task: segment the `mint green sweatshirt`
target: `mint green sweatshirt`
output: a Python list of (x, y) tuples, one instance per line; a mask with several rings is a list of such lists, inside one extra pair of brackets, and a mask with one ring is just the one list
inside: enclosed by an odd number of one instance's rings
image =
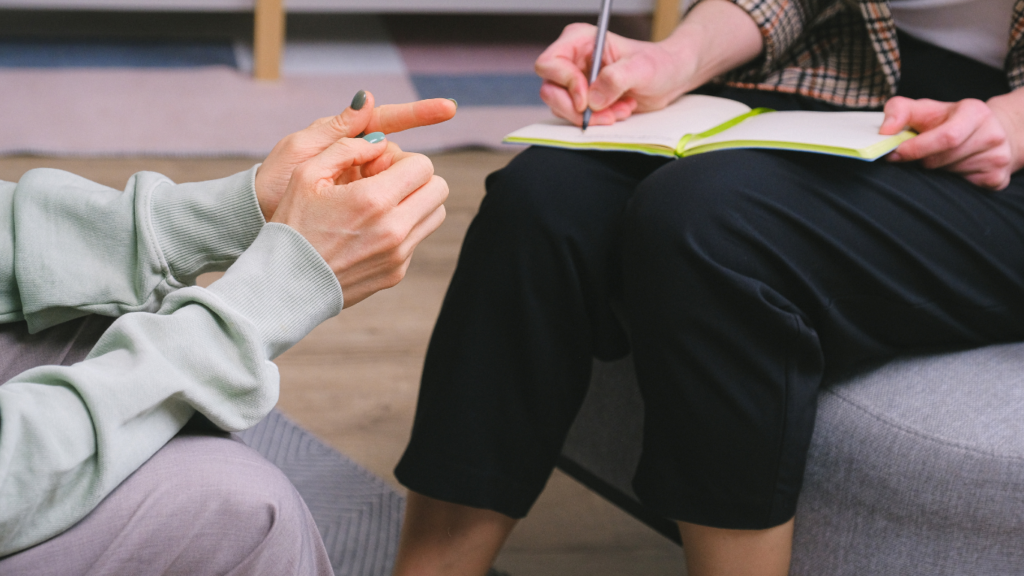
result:
[[(197, 410), (226, 431), (244, 430), (260, 421), (278, 401), (279, 372), (271, 360), (296, 343), (315, 326), (342, 310), (341, 288), (327, 264), (301, 235), (286, 225), (263, 222), (254, 191), (255, 168), (217, 181), (176, 185), (158, 174), (142, 172), (132, 177), (124, 191), (107, 188), (62, 171), (43, 169), (27, 172), (17, 184), (0, 182), (0, 323), (25, 320), (33, 332), (91, 313), (118, 317), (84, 361), (69, 367), (43, 366), (22, 373), (0, 387), (0, 556), (11, 554), (59, 534), (89, 513), (100, 501), (167, 442)], [(206, 289), (193, 286), (199, 273), (227, 269), (223, 277)]]

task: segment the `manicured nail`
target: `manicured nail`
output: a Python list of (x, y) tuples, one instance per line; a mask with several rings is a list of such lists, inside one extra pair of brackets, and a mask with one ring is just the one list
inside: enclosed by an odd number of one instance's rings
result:
[(360, 110), (364, 105), (366, 101), (366, 92), (363, 90), (359, 90), (356, 94), (352, 100), (350, 107), (354, 110)]
[(375, 144), (385, 140), (385, 134), (381, 132), (376, 132), (365, 135), (361, 138), (372, 144)]
[(458, 106), (458, 101), (453, 98), (446, 98), (451, 101), (455, 104), (457, 110)]

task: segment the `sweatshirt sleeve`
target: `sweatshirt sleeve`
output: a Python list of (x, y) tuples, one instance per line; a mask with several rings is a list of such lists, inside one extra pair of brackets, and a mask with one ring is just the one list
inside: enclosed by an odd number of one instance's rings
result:
[(159, 174), (144, 172), (133, 175), (123, 191), (108, 188), (63, 171), (44, 168), (27, 172), (16, 185), (0, 182), (0, 322), (26, 320), (32, 332), (91, 313), (115, 316), (137, 311), (156, 311), (170, 292), (193, 284), (200, 273), (226, 269), (253, 241), (264, 222), (254, 193), (255, 168), (223, 179), (198, 183), (176, 184)]
[[(279, 376), (272, 359), (295, 343), (319, 323), (342, 310), (342, 293), (334, 274), (312, 246), (294, 230), (280, 223), (264, 225), (256, 240), (210, 288), (184, 287), (165, 295), (155, 313), (127, 312), (114, 321), (85, 360), (70, 367), (42, 366), (22, 373), (0, 387), (0, 556), (8, 555), (53, 537), (77, 522), (178, 432), (196, 410), (223, 429), (233, 431), (248, 428), (265, 416), (277, 401)], [(192, 274), (206, 264), (182, 264)]]

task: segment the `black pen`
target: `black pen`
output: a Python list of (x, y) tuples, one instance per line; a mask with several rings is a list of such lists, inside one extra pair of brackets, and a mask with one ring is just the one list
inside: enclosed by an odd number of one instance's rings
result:
[[(603, 0), (601, 12), (599, 20), (591, 73), (589, 81), (589, 85), (593, 85), (596, 81), (601, 68), (603, 57), (605, 39), (607, 32), (610, 16), (612, 0)], [(588, 104), (583, 114), (582, 129), (585, 131), (589, 124), (592, 112)]]

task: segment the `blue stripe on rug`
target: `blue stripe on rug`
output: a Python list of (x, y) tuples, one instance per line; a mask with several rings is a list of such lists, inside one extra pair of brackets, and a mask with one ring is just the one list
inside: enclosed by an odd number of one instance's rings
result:
[(433, 98), (440, 97), (456, 99), (460, 105), (477, 106), (543, 106), (539, 93), (542, 80), (533, 74), (511, 75), (414, 75), (410, 77), (418, 93), (421, 98)]
[(124, 67), (181, 68), (223, 65), (236, 68), (235, 54), (231, 42), (207, 42), (203, 43), (179, 42), (117, 42), (8, 40), (0, 42), (0, 68), (101, 68)]

